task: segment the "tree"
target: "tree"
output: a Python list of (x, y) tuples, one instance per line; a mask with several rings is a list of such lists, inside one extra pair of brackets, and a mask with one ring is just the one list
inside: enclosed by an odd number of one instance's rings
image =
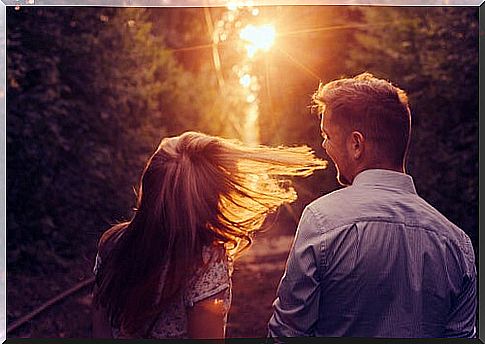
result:
[(21, 269), (24, 263), (62, 264), (65, 258), (72, 258), (82, 249), (94, 252), (94, 246), (75, 244), (81, 242), (95, 242), (101, 232), (112, 223), (130, 216), (134, 198), (132, 187), (136, 185), (144, 163), (162, 137), (190, 129), (218, 134), (224, 121), (223, 100), (219, 99), (214, 74), (187, 70), (176, 59), (166, 43), (166, 37), (153, 27), (154, 15), (146, 8), (119, 8), (21, 7), (19, 11), (11, 7), (7, 11), (7, 80), (7, 203), (8, 267)]

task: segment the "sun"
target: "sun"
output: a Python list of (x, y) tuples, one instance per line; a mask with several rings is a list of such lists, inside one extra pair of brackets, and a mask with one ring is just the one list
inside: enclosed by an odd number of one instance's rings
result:
[(246, 44), (247, 53), (250, 58), (254, 56), (258, 50), (268, 51), (274, 43), (276, 35), (276, 31), (273, 25), (268, 24), (257, 26), (250, 24), (243, 28), (240, 32), (240, 37)]

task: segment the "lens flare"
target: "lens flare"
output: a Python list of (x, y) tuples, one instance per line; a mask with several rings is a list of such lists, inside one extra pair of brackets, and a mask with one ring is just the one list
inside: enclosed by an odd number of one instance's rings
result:
[(247, 88), (248, 87), (250, 86), (251, 82), (251, 76), (248, 74), (246, 74), (242, 76), (239, 81), (242, 86)]

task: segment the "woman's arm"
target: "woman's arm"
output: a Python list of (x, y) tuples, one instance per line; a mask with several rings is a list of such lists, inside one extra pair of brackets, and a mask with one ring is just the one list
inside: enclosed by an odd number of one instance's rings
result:
[(221, 339), (225, 337), (225, 325), (227, 309), (224, 304), (224, 297), (227, 290), (224, 290), (208, 298), (197, 302), (193, 306), (188, 308), (188, 334), (190, 338), (205, 339)]
[[(107, 313), (107, 312), (104, 308), (93, 305), (92, 310), (92, 338), (112, 338), (112, 331)], [(93, 292), (93, 296), (94, 296), (98, 288), (95, 286)]]

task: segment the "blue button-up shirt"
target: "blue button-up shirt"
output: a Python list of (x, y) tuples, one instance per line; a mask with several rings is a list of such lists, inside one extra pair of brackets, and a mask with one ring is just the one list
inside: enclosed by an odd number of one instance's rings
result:
[(303, 212), (273, 306), (274, 312), (268, 324), (269, 336), (276, 337), (310, 336), (399, 337), (475, 337), (476, 297), (476, 271), (473, 249), (469, 237), (417, 194), (411, 176), (402, 173), (386, 170), (375, 169), (362, 172), (356, 176), (352, 185), (323, 196), (307, 206)]

